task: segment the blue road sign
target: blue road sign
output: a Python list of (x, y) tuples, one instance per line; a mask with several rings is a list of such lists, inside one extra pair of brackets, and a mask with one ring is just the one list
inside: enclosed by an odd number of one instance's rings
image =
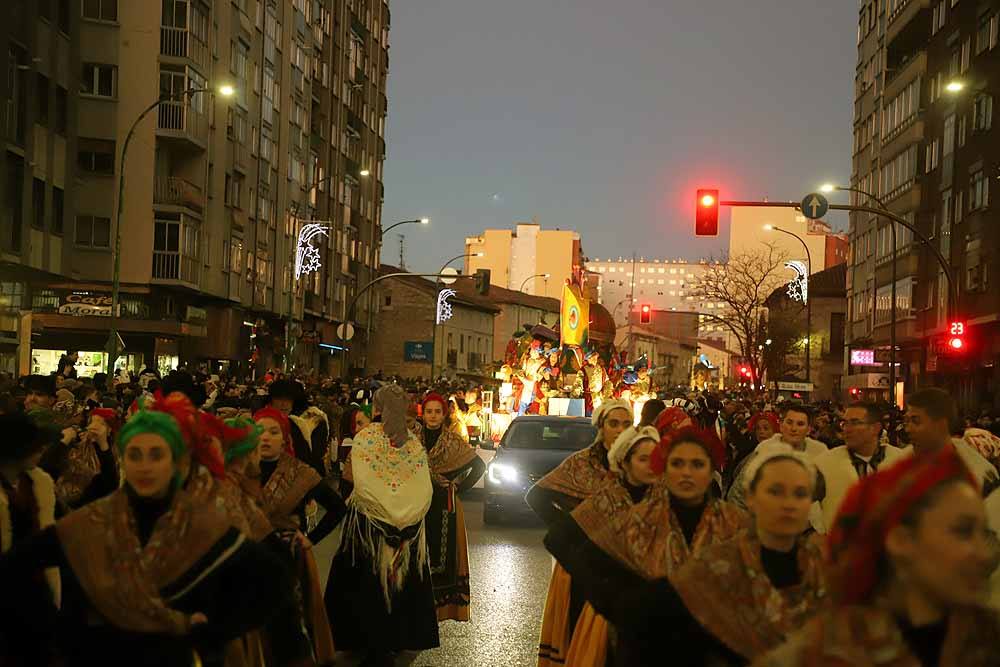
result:
[(809, 193), (802, 201), (800, 206), (802, 211), (806, 218), (813, 219), (819, 219), (825, 216), (829, 208), (829, 202), (822, 194), (816, 193)]

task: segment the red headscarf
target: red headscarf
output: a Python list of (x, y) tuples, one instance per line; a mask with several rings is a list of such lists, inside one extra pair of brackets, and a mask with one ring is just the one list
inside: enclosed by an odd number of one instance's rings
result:
[(226, 444), (246, 439), (248, 429), (231, 427), (218, 417), (209, 413), (201, 412), (199, 414), (202, 432), (204, 438), (209, 441), (213, 438), (217, 438), (225, 451)]
[(653, 425), (659, 433), (661, 438), (674, 431), (694, 426), (694, 423), (690, 417), (685, 411), (678, 407), (668, 407), (659, 413), (654, 421)]
[(936, 454), (911, 456), (860, 480), (851, 488), (841, 505), (828, 540), (830, 559), (828, 574), (831, 584), (831, 591), (839, 604), (854, 604), (868, 600), (878, 583), (878, 565), (882, 557), (886, 539), (889, 533), (926, 494), (945, 482), (963, 480), (975, 485), (975, 480), (952, 446), (948, 445)]
[(223, 459), (220, 452), (213, 450), (208, 440), (204, 435), (202, 423), (199, 412), (185, 395), (179, 392), (173, 392), (164, 397), (161, 392), (157, 391), (152, 402), (148, 405), (142, 406), (146, 409), (167, 413), (173, 417), (179, 426), (181, 433), (191, 452), (192, 459), (210, 471), (214, 477), (221, 479), (225, 476), (225, 468)]
[(759, 412), (750, 419), (748, 423), (748, 430), (751, 435), (755, 435), (755, 429), (756, 425), (761, 419), (765, 419), (771, 423), (775, 433), (779, 432), (779, 416), (773, 412)]
[(295, 455), (291, 434), (290, 423), (288, 418), (284, 413), (269, 405), (259, 410), (253, 414), (253, 420), (258, 423), (261, 419), (268, 418), (273, 420), (278, 423), (282, 431), (286, 453), (294, 457)]
[(694, 426), (686, 426), (675, 430), (671, 430), (662, 435), (659, 443), (650, 456), (650, 462), (651, 470), (658, 475), (664, 473), (669, 453), (675, 444), (693, 439), (696, 443), (703, 443), (712, 465), (715, 470), (721, 470), (725, 463), (725, 447), (715, 432), (710, 429), (700, 429)]
[(121, 425), (116, 411), (109, 408), (95, 408), (90, 411), (89, 416), (91, 417), (100, 417), (107, 425), (112, 435), (116, 432)]

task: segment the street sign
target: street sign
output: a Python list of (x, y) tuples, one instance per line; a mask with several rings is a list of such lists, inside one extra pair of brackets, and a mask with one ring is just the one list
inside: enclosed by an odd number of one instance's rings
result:
[(809, 193), (802, 201), (800, 205), (802, 211), (806, 218), (813, 219), (818, 219), (824, 217), (828, 211), (829, 207), (829, 202), (822, 194), (816, 193)]
[(440, 277), (439, 280), (442, 284), (448, 285), (452, 284), (456, 281), (459, 274), (458, 270), (452, 267), (447, 267), (442, 269), (441, 273), (450, 276), (456, 276), (454, 277)]
[(778, 389), (782, 391), (812, 392), (814, 388), (813, 382), (806, 382), (778, 381)]
[(345, 341), (349, 341), (353, 338), (355, 331), (353, 325), (350, 323), (341, 323), (337, 328), (337, 332), (338, 338)]

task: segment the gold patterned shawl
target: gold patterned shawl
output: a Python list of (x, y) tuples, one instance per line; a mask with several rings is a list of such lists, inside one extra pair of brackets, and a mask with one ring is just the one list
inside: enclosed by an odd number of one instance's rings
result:
[(295, 511), (306, 495), (322, 481), (318, 473), (311, 467), (283, 451), (279, 456), (276, 469), (261, 490), (261, 506), (273, 526), (282, 530), (295, 530), (300, 528)]
[[(447, 486), (450, 482), (443, 476), (469, 464), (477, 455), (476, 451), (452, 429), (443, 425), (437, 441), (427, 454), (432, 477), (436, 485)], [(428, 431), (425, 427), (422, 431), (422, 437), (425, 439)]]
[(669, 493), (664, 480), (654, 484), (639, 503), (633, 503), (628, 491), (619, 480), (606, 485), (575, 508), (572, 513), (573, 518), (594, 544), (636, 573), (649, 580), (672, 577), (688, 559), (709, 545), (729, 539), (749, 524), (748, 514), (738, 506), (719, 500), (709, 500), (689, 546), (675, 513), (671, 510)]
[(781, 589), (775, 588), (763, 568), (760, 541), (749, 530), (741, 532), (735, 539), (710, 546), (697, 557), (688, 561), (672, 582), (692, 616), (711, 634), (735, 652), (751, 660), (779, 645), (818, 611), (826, 593), (822, 554), (815, 542), (802, 539), (798, 545), (798, 559), (801, 578), (799, 584)]
[(597, 492), (606, 484), (617, 477), (609, 470), (607, 456), (608, 452), (603, 442), (598, 441), (584, 449), (573, 453), (558, 466), (537, 482), (539, 487), (555, 491), (579, 499), (585, 499)]
[(56, 482), (56, 494), (60, 501), (70, 506), (74, 506), (79, 502), (87, 488), (100, 471), (100, 461), (93, 443), (79, 439), (68, 447), (65, 467)]
[[(922, 667), (920, 660), (912, 654), (892, 614), (882, 603), (869, 606), (841, 606), (821, 612), (785, 643), (754, 662), (754, 667)], [(996, 611), (985, 608), (966, 608), (951, 615), (938, 667), (992, 667), (1000, 664), (1000, 620)]]
[[(191, 628), (188, 614), (170, 608), (159, 592), (182, 577), (206, 555), (233, 526), (221, 504), (214, 499), (213, 480), (207, 471), (198, 470), (185, 488), (177, 489), (170, 507), (157, 521), (145, 547), (140, 542), (136, 523), (125, 488), (121, 489), (70, 514), (56, 524), (56, 531), (69, 564), (94, 608), (112, 625), (127, 631), (183, 635)], [(241, 534), (205, 571), (215, 567), (239, 547), (244, 538)]]
[(227, 478), (216, 481), (216, 491), (233, 523), (241, 532), (254, 541), (259, 541), (272, 532), (273, 528), (268, 518), (255, 499), (260, 496), (260, 487), (244, 475), (228, 472)]

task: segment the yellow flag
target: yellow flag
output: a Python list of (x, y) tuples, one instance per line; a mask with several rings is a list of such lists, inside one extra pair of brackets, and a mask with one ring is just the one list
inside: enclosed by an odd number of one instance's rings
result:
[(589, 326), (589, 301), (583, 297), (578, 287), (566, 284), (563, 289), (561, 307), (560, 328), (561, 346), (571, 345), (582, 346), (587, 343)]

